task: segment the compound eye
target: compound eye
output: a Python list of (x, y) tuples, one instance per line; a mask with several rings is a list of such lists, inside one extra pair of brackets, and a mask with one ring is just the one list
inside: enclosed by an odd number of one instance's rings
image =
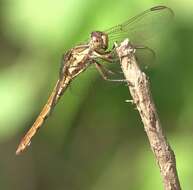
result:
[(104, 47), (105, 48), (109, 47), (108, 46), (108, 36), (104, 34), (103, 36), (102, 34), (102, 39)]
[(98, 44), (99, 40), (98, 38), (97, 38), (95, 38), (95, 42), (97, 42)]

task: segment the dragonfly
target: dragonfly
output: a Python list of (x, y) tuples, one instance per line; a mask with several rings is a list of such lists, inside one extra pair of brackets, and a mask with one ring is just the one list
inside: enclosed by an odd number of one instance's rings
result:
[(47, 102), (40, 113), (30, 129), (27, 132), (21, 140), (16, 151), (17, 155), (24, 151), (30, 144), (32, 138), (40, 128), (53, 110), (55, 106), (58, 102), (60, 98), (63, 94), (68, 88), (73, 79), (86, 70), (90, 65), (94, 65), (100, 74), (105, 80), (110, 81), (116, 81), (121, 82), (126, 80), (122, 79), (110, 79), (107, 73), (111, 71), (104, 67), (103, 62), (108, 62), (112, 63), (116, 62), (118, 58), (115, 53), (115, 49), (113, 45), (114, 42), (118, 43), (127, 38), (131, 41), (134, 49), (141, 48), (149, 48), (146, 46), (140, 46), (134, 45), (145, 41), (143, 38), (145, 30), (151, 38), (151, 36), (155, 25), (159, 24), (164, 21), (173, 16), (173, 12), (171, 8), (164, 6), (156, 6), (146, 10), (122, 23), (104, 31), (95, 31), (91, 32), (89, 40), (85, 43), (78, 45), (71, 49), (66, 52), (62, 57), (61, 66), (58, 79), (52, 92), (47, 101)]

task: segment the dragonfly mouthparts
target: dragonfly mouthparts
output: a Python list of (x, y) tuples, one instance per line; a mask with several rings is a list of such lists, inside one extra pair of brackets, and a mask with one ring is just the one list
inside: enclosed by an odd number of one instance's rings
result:
[(98, 50), (96, 49), (102, 49), (106, 50), (108, 47), (108, 34), (105, 33), (100, 31), (95, 31), (91, 33), (91, 41), (94, 48), (94, 49)]

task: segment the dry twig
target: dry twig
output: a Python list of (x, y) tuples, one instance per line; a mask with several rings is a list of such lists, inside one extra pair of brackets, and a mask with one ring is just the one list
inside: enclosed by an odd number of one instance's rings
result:
[(150, 91), (148, 78), (140, 69), (137, 63), (135, 56), (135, 50), (129, 43), (127, 38), (120, 46), (116, 47), (117, 54), (118, 54), (123, 72), (128, 83), (129, 88), (133, 101), (136, 105), (144, 125), (144, 128), (149, 140), (150, 145), (160, 169), (160, 172), (162, 177), (165, 190), (179, 190), (181, 189), (176, 168), (176, 164), (174, 152), (172, 150), (166, 138), (163, 133), (162, 129), (156, 110)]

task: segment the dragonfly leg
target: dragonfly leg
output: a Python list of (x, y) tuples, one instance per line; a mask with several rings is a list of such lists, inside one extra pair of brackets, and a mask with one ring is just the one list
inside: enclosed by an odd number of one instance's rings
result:
[[(107, 73), (114, 75), (117, 74), (115, 72), (111, 70), (106, 68), (106, 67), (99, 63), (100, 62), (95, 61), (96, 63), (100, 65), (101, 69), (106, 76), (106, 72)], [(95, 64), (95, 66), (96, 66), (96, 65)]]
[(94, 51), (93, 55), (94, 53), (94, 57), (90, 57), (92, 58), (96, 58), (96, 57), (108, 62), (112, 63), (113, 61), (114, 63), (114, 58), (113, 60), (114, 56), (113, 58), (112, 53), (111, 51), (106, 52), (102, 54), (96, 51)]
[(96, 61), (94, 63), (96, 67), (96, 69), (97, 69), (104, 80), (114, 82), (127, 82), (130, 86), (134, 86), (130, 83), (132, 82), (127, 81), (129, 80), (123, 79), (112, 79), (108, 78), (105, 72), (105, 70), (108, 70), (106, 68)]

